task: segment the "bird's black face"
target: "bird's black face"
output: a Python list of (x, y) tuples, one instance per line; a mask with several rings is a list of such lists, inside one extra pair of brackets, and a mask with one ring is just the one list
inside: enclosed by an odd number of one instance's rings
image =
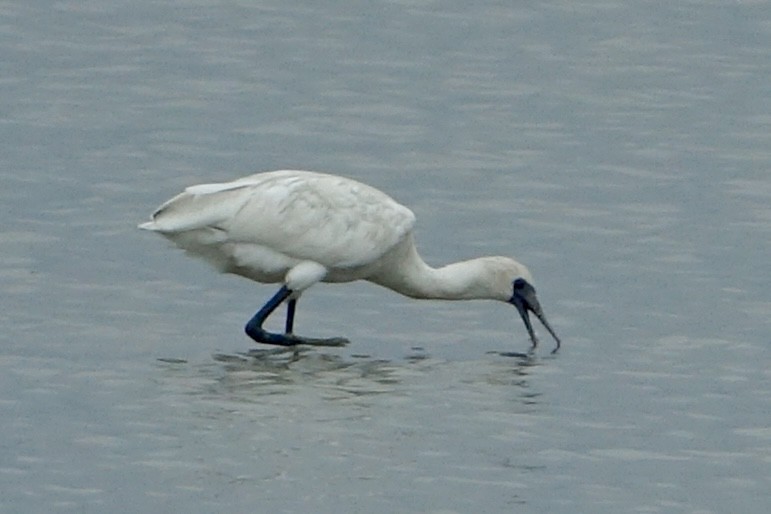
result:
[(534, 287), (523, 278), (518, 278), (512, 282), (513, 291), (509, 303), (513, 304), (517, 309), (525, 325), (531, 340), (533, 349), (536, 347), (538, 342), (533, 329), (529, 316), (530, 311), (535, 315), (554, 338), (557, 344), (552, 353), (556, 352), (560, 346), (560, 340), (549, 324), (542, 310), (536, 295)]

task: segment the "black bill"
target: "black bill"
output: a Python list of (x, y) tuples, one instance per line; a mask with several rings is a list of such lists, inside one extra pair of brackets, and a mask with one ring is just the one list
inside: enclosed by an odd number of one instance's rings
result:
[(536, 347), (538, 342), (529, 317), (529, 311), (535, 315), (556, 341), (556, 346), (552, 353), (556, 353), (559, 350), (561, 343), (559, 338), (546, 319), (536, 295), (535, 288), (523, 279), (519, 279), (514, 282), (514, 287), (513, 294), (510, 301), (517, 309), (526, 327), (532, 343), (532, 348)]

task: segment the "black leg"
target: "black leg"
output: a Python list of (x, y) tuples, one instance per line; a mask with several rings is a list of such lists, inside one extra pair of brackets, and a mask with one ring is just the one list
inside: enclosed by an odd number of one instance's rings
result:
[(292, 298), (288, 301), (287, 308), (287, 313), (285, 329), (285, 334), (293, 334), (293, 328), (294, 318), (297, 300)]
[(290, 298), (286, 322), (287, 334), (279, 334), (266, 331), (261, 327), (266, 319), (275, 311), (277, 307), (291, 295), (291, 291), (286, 286), (282, 286), (279, 290), (252, 318), (245, 326), (245, 333), (256, 342), (284, 346), (294, 346), (300, 344), (323, 346), (343, 346), (348, 344), (348, 340), (341, 337), (325, 339), (300, 337), (292, 334), (293, 323), (296, 300)]
[(264, 330), (262, 326), (265, 321), (275, 310), (292, 292), (286, 286), (282, 286), (280, 290), (259, 310), (245, 326), (245, 331), (251, 338), (257, 342), (269, 344), (275, 344), (289, 347), (292, 343), (283, 339), (280, 335), (270, 333)]

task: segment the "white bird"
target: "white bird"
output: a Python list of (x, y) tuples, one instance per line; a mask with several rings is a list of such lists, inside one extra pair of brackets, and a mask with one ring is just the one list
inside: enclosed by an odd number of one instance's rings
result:
[[(347, 282), (364, 279), (413, 298), (454, 300), (491, 299), (514, 304), (524, 322), (534, 350), (537, 340), (527, 312), (532, 311), (557, 342), (556, 353), (561, 342), (545, 318), (535, 293), (530, 272), (523, 264), (506, 257), (483, 257), (433, 268), (425, 263), (416, 250), (413, 235), (415, 216), (412, 211), (377, 189), (351, 179), (316, 172), (283, 170), (255, 174), (229, 182), (195, 185), (161, 205), (152, 216), (152, 221), (141, 224), (139, 228), (160, 233), (191, 255), (205, 259), (222, 272), (235, 274), (263, 283), (282, 283), (281, 288), (253, 317), (245, 327), (246, 333), (256, 342), (286, 346), (301, 344), (339, 346), (349, 342), (343, 338), (316, 339), (293, 335), (295, 304), (302, 293), (317, 282)], [(288, 304), (284, 334), (268, 332), (261, 327), (270, 314), (286, 299)]]

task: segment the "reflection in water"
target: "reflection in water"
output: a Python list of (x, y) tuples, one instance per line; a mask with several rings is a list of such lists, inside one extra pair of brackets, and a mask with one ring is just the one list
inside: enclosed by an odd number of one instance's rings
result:
[[(422, 392), (428, 397), (457, 390), (458, 394), (465, 394), (464, 388), (471, 386), (483, 389), (506, 388), (508, 398), (513, 387), (516, 396), (523, 405), (533, 405), (541, 394), (531, 390), (528, 377), (542, 363), (536, 358), (467, 362), (456, 362), (433, 359), (419, 347), (413, 347), (412, 352), (400, 360), (374, 359), (364, 355), (348, 356), (322, 352), (307, 347), (295, 349), (256, 349), (243, 353), (213, 355), (213, 363), (193, 365), (174, 359), (159, 359), (172, 390), (180, 390), (172, 384), (177, 380), (187, 385), (181, 389), (187, 394), (204, 395), (212, 399), (225, 398), (232, 401), (255, 402), (267, 396), (316, 395), (327, 401), (359, 399), (380, 395), (403, 396), (414, 396), (417, 402), (423, 401)], [(484, 394), (498, 395), (500, 391), (488, 391)]]
[(266, 350), (260, 349), (237, 355), (216, 354), (213, 359), (223, 365), (219, 383), (224, 390), (232, 394), (246, 394), (247, 399), (252, 399), (256, 396), (297, 392), (296, 388), (310, 383), (315, 388), (326, 392), (325, 397), (329, 399), (337, 399), (349, 396), (362, 396), (394, 392), (393, 386), (399, 381), (395, 368), (388, 361), (364, 359), (347, 359), (336, 354), (320, 353), (305, 348), (287, 350), (282, 348)]
[[(433, 358), (416, 346), (403, 359), (385, 360), (306, 348), (290, 351), (276, 349), (214, 355), (212, 360), (201, 364), (160, 361), (160, 396), (154, 406), (194, 435), (196, 441), (205, 441), (208, 459), (223, 475), (249, 484), (249, 491), (260, 491), (262, 501), (283, 501), (295, 493), (300, 483), (309, 502), (323, 501), (329, 490), (345, 490), (357, 495), (381, 495), (386, 490), (408, 490), (433, 504), (437, 490), (453, 489), (464, 499), (463, 511), (472, 511), (472, 505), (492, 495), (502, 495), (511, 504), (521, 503), (522, 476), (543, 473), (544, 464), (534, 458), (529, 445), (543, 436), (533, 431), (550, 419), (540, 403), (541, 391), (535, 384), (539, 370), (547, 369), (536, 359), (508, 359), (497, 356), (477, 361), (450, 361)], [(190, 460), (189, 454), (171, 455), (170, 459)], [(393, 507), (392, 498), (381, 498)]]

